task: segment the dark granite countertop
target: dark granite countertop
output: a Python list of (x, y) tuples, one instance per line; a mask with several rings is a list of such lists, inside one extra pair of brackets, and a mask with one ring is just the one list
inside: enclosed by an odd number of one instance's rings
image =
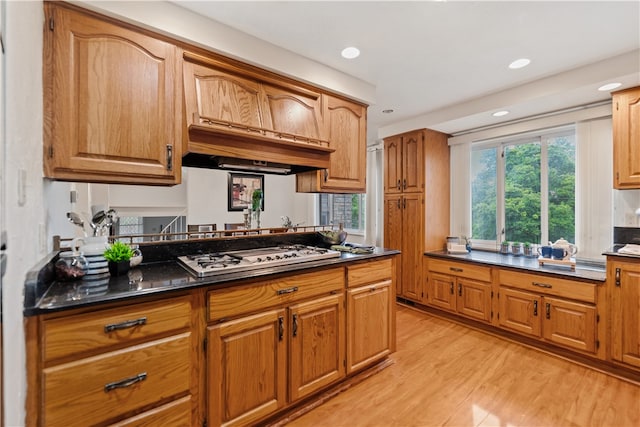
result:
[(25, 282), (25, 293), (24, 316), (30, 316), (92, 305), (143, 297), (156, 294), (179, 291), (192, 288), (217, 286), (224, 287), (238, 285), (245, 281), (257, 278), (267, 279), (283, 274), (331, 267), (353, 262), (398, 254), (400, 251), (376, 248), (371, 254), (361, 254), (341, 253), (340, 257), (281, 266), (277, 266), (246, 272), (238, 272), (198, 278), (191, 274), (174, 259), (145, 263), (131, 269), (126, 276), (112, 277), (103, 281), (84, 281), (62, 282), (48, 279), (53, 278), (52, 263), (57, 257), (57, 252), (51, 253), (30, 271)]
[(466, 262), (483, 264), (493, 266), (517, 269), (538, 274), (557, 276), (563, 278), (570, 278), (588, 281), (605, 282), (606, 278), (606, 270), (604, 265), (584, 265), (577, 263), (575, 271), (572, 271), (569, 266), (557, 265), (546, 265), (540, 266), (537, 257), (532, 257), (505, 255), (495, 252), (473, 250), (469, 253), (465, 254), (450, 254), (445, 251), (440, 251), (426, 252), (425, 256), (447, 259)]

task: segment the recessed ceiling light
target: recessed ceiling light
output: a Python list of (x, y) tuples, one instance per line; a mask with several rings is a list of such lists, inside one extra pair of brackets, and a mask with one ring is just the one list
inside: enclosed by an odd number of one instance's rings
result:
[(522, 58), (516, 60), (512, 62), (509, 66), (510, 69), (517, 69), (522, 68), (530, 64), (530, 60), (526, 58)]
[(342, 57), (346, 58), (347, 59), (353, 59), (359, 56), (360, 54), (360, 50), (355, 47), (348, 47), (344, 49), (343, 49), (341, 53)]
[(492, 116), (497, 117), (505, 116), (505, 115), (509, 114), (509, 111), (505, 110), (501, 110), (493, 113)]
[(394, 110), (392, 109), (386, 109), (382, 110), (382, 113), (386, 114), (390, 114), (394, 112)]
[(612, 83), (606, 84), (598, 88), (599, 91), (609, 91), (617, 88), (621, 86), (621, 83), (615, 82), (617, 83)]

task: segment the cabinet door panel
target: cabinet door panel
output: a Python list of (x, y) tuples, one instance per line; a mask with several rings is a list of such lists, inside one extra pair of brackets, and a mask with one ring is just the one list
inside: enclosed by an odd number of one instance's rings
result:
[(51, 92), (44, 93), (52, 98), (44, 107), (51, 109), (51, 122), (46, 121), (45, 142), (51, 149), (45, 149), (45, 175), (68, 180), (72, 178), (125, 183), (135, 181), (132, 177), (146, 177), (150, 183), (159, 177), (166, 185), (179, 182), (181, 150), (180, 108), (182, 95), (179, 71), (177, 47), (134, 31), (76, 12), (56, 7), (53, 47), (55, 59), (51, 67)]
[(384, 140), (385, 164), (385, 172), (384, 193), (402, 193), (402, 136), (395, 136)]
[(468, 317), (487, 322), (490, 322), (491, 304), (491, 288), (490, 284), (466, 279), (457, 278), (457, 300), (456, 307), (458, 312)]
[(208, 417), (212, 425), (224, 425), (228, 426), (245, 425), (274, 412), (286, 404), (286, 326), (284, 310), (272, 310), (264, 313), (246, 317), (212, 326), (208, 328), (208, 343), (209, 347), (207, 364), (208, 392)]
[(391, 294), (391, 279), (366, 286), (347, 290), (347, 328), (349, 335), (347, 346), (347, 372), (351, 373), (389, 354), (392, 334), (391, 309), (392, 298)]
[[(402, 250), (403, 248), (402, 244), (403, 240), (402, 196), (400, 194), (396, 195), (386, 195), (384, 199), (385, 210), (384, 211), (385, 218), (384, 237), (384, 247), (391, 249)], [(401, 296), (403, 288), (403, 280), (402, 276), (403, 266), (403, 259), (407, 256), (403, 252), (399, 256), (400, 258), (396, 268), (396, 275), (397, 279), (396, 286), (396, 294)]]
[(284, 138), (291, 139), (295, 136), (317, 140), (324, 139), (321, 127), (320, 100), (318, 95), (310, 95), (306, 96), (272, 86), (263, 84), (264, 96), (264, 110), (271, 120), (271, 128), (277, 133), (282, 133)]
[(418, 193), (404, 193), (402, 203), (402, 296), (418, 301), (422, 300), (423, 287), (422, 278), (422, 265), (424, 241), (424, 204), (423, 206), (424, 197)]
[(588, 352), (595, 353), (596, 323), (596, 311), (595, 306), (583, 304), (547, 297), (543, 299), (545, 313), (544, 317), (543, 332), (545, 340), (550, 341), (563, 346)]
[(499, 315), (499, 326), (507, 328), (525, 334), (537, 337), (541, 336), (541, 318), (543, 311), (540, 297), (526, 292), (518, 291), (501, 287), (499, 293), (499, 302), (500, 306)]
[(640, 188), (640, 88), (634, 88), (636, 89), (628, 90), (613, 95), (613, 122), (614, 144), (614, 188)]
[(345, 358), (344, 337), (344, 296), (339, 294), (291, 306), (289, 311), (291, 348), (290, 353), (290, 400), (294, 401), (306, 396), (343, 377), (345, 372), (344, 362)]
[[(227, 128), (229, 124), (241, 125), (252, 128), (265, 128), (265, 120), (260, 109), (261, 101), (260, 84), (256, 82), (206, 66), (185, 61), (183, 66), (186, 114), (188, 123), (205, 123), (211, 126), (217, 126)], [(199, 118), (196, 122), (195, 114)]]
[(332, 97), (324, 97), (327, 101), (327, 114), (325, 118), (328, 122), (328, 136), (330, 147), (337, 150), (330, 155), (330, 165), (322, 187), (338, 190), (358, 191), (365, 192), (366, 160), (366, 109), (360, 105)]
[(455, 279), (453, 277), (430, 272), (429, 276), (428, 287), (429, 287), (428, 294), (428, 304), (436, 307), (450, 311), (455, 311), (456, 309)]
[(402, 148), (403, 152), (402, 175), (402, 187), (404, 192), (420, 192), (424, 191), (424, 158), (423, 135), (422, 131), (417, 131), (403, 136), (403, 144)]
[(609, 267), (611, 271), (608, 278), (611, 288), (612, 335), (611, 344), (612, 358), (617, 361), (623, 362), (636, 367), (640, 367), (640, 264), (626, 263), (613, 263)]

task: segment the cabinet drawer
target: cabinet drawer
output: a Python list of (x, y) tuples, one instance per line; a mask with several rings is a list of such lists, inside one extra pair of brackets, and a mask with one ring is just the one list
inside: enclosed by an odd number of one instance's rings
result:
[(543, 294), (553, 295), (586, 302), (595, 303), (596, 295), (596, 284), (552, 277), (517, 272), (506, 270), (500, 270), (499, 273), (500, 284), (502, 285)]
[(196, 424), (192, 421), (191, 402), (191, 396), (187, 396), (182, 398), (127, 419), (112, 425), (114, 427), (152, 427), (156, 426), (171, 427), (189, 427)]
[(387, 259), (383, 260), (349, 266), (347, 268), (347, 285), (349, 288), (379, 282), (386, 280), (391, 279), (393, 272), (391, 259)]
[(153, 341), (129, 348), (44, 369), (42, 378), (44, 407), (43, 425), (52, 426), (82, 426), (99, 424), (145, 406), (150, 405), (161, 399), (188, 393), (192, 374), (191, 358), (191, 333), (184, 333), (178, 335)]
[(491, 282), (491, 268), (477, 265), (442, 260), (438, 259), (428, 258), (428, 269), (435, 272), (478, 280), (478, 281)]
[(139, 341), (172, 331), (184, 330), (190, 327), (191, 303), (189, 296), (168, 301), (160, 301), (69, 316), (62, 318), (44, 320), (42, 328), (43, 345), (45, 361), (86, 352), (102, 350), (114, 345)]
[(279, 305), (286, 304), (306, 298), (324, 294), (334, 291), (341, 293), (344, 289), (344, 269), (340, 267), (322, 271), (291, 276), (236, 288), (212, 291), (208, 292), (208, 317), (209, 321), (233, 316)]

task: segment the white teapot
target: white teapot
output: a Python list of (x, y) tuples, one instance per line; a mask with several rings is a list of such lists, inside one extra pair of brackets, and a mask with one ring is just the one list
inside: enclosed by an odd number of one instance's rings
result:
[(574, 256), (578, 251), (578, 247), (572, 244), (563, 238), (559, 238), (555, 243), (550, 243), (551, 247), (555, 249), (557, 248), (565, 250), (565, 255), (563, 259), (567, 260)]
[(109, 247), (108, 240), (107, 236), (96, 236), (92, 237), (78, 237), (73, 239), (71, 245), (71, 249), (75, 252), (79, 252), (85, 256), (94, 256), (103, 255), (104, 251)]

